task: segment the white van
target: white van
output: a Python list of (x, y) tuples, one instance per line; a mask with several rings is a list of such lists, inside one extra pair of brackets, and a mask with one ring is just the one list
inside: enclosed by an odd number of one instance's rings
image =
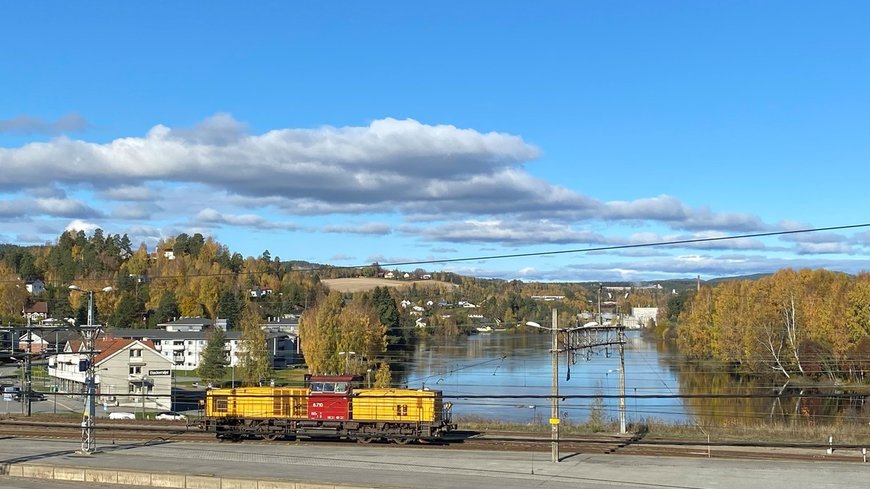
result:
[(2, 393), (4, 401), (12, 401), (20, 395), (20, 388), (16, 386), (5, 386)]

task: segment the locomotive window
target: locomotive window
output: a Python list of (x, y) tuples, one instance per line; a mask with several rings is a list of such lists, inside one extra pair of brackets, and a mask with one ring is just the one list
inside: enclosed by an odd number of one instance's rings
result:
[(227, 412), (228, 404), (228, 398), (225, 396), (216, 396), (214, 399), (214, 410), (217, 412)]
[(321, 383), (315, 383), (311, 384), (311, 391), (314, 392), (322, 392), (323, 390), (323, 384)]
[(347, 383), (336, 383), (334, 392), (340, 393), (344, 393), (348, 390)]
[(328, 383), (323, 383), (323, 389), (322, 387), (323, 392), (334, 392), (335, 388), (335, 387), (334, 383), (332, 383), (326, 382)]

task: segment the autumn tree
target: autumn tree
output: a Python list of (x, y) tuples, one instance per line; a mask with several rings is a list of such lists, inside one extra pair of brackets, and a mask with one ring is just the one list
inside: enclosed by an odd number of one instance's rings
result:
[[(339, 317), (339, 327), (336, 345), (339, 352), (343, 352), (346, 356), (342, 373), (353, 374), (359, 374), (365, 372), (369, 363), (386, 350), (387, 345), (386, 328), (380, 321), (377, 315), (371, 308), (361, 304), (355, 303), (347, 307), (343, 308)], [(353, 356), (348, 352), (354, 352)]]
[(260, 324), (261, 320), (257, 306), (249, 301), (245, 305), (240, 318), (241, 335), (240, 339), (239, 366), (241, 377), (245, 385), (252, 386), (260, 385), (265, 380), (271, 377), (272, 369), (266, 343), (266, 335)]
[(361, 299), (346, 307), (341, 292), (333, 291), (313, 308), (304, 313), (300, 322), (300, 339), (304, 355), (310, 372), (318, 374), (361, 373), (366, 370), (368, 365), (386, 350), (386, 326), (382, 324), (376, 311)]
[(343, 299), (341, 293), (333, 290), (327, 297), (312, 308), (305, 311), (300, 319), (299, 332), (299, 337), (306, 363), (310, 372), (316, 374), (339, 373), (338, 347), (338, 336), (340, 328), (340, 316), (343, 305)]
[(374, 388), (387, 388), (391, 386), (392, 382), (392, 376), (390, 368), (389, 363), (385, 361), (380, 363), (375, 376), (375, 381)]

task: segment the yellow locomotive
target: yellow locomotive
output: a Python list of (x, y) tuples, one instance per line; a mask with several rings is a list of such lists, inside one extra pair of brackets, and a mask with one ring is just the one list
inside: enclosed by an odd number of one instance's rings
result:
[(452, 403), (443, 401), (441, 391), (388, 388), (359, 388), (360, 376), (339, 376), (318, 376), (308, 377), (305, 388), (269, 387), (256, 387), (225, 389), (211, 389), (206, 393), (204, 417), (201, 424), (204, 429), (215, 432), (218, 438), (236, 440), (244, 438), (261, 437), (272, 440), (302, 438), (337, 438), (352, 439), (362, 443), (374, 441), (390, 441), (398, 443), (439, 440), (456, 428), (452, 421)]

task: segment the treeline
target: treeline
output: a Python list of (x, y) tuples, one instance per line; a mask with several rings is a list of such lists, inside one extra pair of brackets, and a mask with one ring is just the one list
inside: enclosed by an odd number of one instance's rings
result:
[(799, 270), (786, 269), (755, 281), (729, 281), (715, 287), (703, 287), (683, 304), (677, 320), (677, 343), (680, 351), (692, 358), (717, 360), (737, 372), (772, 374), (788, 379), (797, 376), (857, 381), (865, 381), (870, 367), (870, 274), (865, 273), (855, 276), (823, 270)]

